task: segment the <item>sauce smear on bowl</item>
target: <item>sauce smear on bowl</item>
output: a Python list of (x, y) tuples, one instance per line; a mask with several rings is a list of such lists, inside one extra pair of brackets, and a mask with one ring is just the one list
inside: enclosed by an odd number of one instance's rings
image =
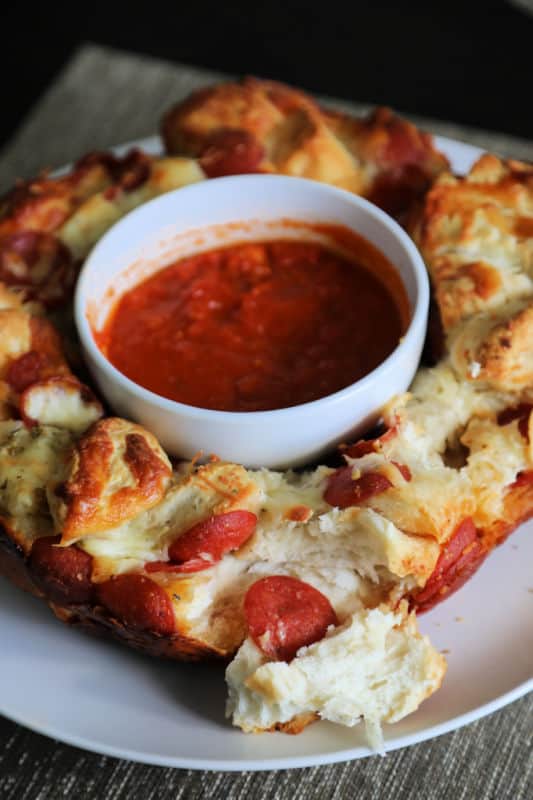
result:
[(400, 298), (394, 298), (383, 275), (388, 263), (381, 253), (380, 276), (360, 263), (321, 244), (290, 240), (234, 244), (178, 260), (126, 292), (118, 301), (98, 339), (99, 347), (118, 370), (140, 385), (164, 397), (193, 406), (226, 411), (257, 411), (284, 408), (316, 400), (346, 387), (373, 370), (395, 349), (407, 325)]

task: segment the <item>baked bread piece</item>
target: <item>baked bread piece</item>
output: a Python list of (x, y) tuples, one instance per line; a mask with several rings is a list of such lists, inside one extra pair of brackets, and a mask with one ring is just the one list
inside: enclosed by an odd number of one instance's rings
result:
[(320, 107), (311, 97), (302, 92), (279, 83), (248, 77), (237, 83), (225, 83), (199, 90), (167, 112), (162, 122), (161, 131), (167, 152), (198, 157), (208, 177), (249, 172), (269, 172), (308, 178), (333, 184), (366, 197), (397, 217), (403, 217), (415, 201), (421, 198), (435, 177), (447, 167), (447, 159), (436, 150), (431, 137), (385, 108), (378, 109), (364, 120)]
[(412, 233), (425, 259), (432, 281), (446, 339), (446, 348), (450, 353), (454, 368), (463, 379), (499, 391), (530, 398), (533, 390), (533, 348), (531, 344), (533, 333), (533, 165), (510, 160), (506, 161), (488, 154), (481, 157), (464, 179), (442, 174), (426, 197), (424, 204), (412, 225)]

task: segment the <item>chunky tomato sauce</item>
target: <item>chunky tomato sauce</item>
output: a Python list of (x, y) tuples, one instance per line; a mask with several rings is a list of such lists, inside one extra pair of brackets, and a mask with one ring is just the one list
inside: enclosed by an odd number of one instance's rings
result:
[(405, 327), (402, 312), (383, 280), (383, 263), (380, 278), (370, 270), (320, 244), (286, 240), (231, 245), (183, 259), (168, 266), (124, 294), (117, 303), (103, 332), (98, 335), (99, 345), (111, 362), (130, 379), (162, 396), (194, 406), (229, 411), (253, 411), (283, 408), (315, 400), (344, 388), (374, 369), (396, 347)]

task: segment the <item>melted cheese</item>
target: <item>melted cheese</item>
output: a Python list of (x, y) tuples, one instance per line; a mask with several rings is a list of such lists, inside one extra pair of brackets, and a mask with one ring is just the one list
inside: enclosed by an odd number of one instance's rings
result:
[(296, 473), (291, 471), (283, 472), (278, 472), (265, 469), (250, 472), (254, 480), (263, 493), (263, 500), (262, 511), (265, 524), (269, 521), (277, 523), (282, 519), (287, 516), (291, 509), (301, 506), (306, 506), (316, 513), (327, 510), (329, 506), (323, 497), (324, 483), (327, 478), (334, 470), (322, 466), (310, 472)]
[(474, 512), (475, 502), (471, 494), (471, 481), (465, 472), (442, 467), (442, 468), (413, 473), (413, 479), (399, 488), (392, 488), (370, 499), (369, 504), (387, 519), (392, 520), (397, 527), (420, 536), (432, 536), (440, 542), (447, 540), (458, 523)]
[[(389, 424), (395, 425), (395, 435), (384, 442), (381, 455), (351, 460), (356, 468), (364, 468), (370, 458), (374, 458), (373, 468), (380, 468), (379, 457), (409, 466), (413, 480), (400, 483), (394, 479), (392, 488), (372, 498), (368, 503), (376, 510), (402, 530), (435, 537), (439, 542), (446, 541), (464, 517), (473, 516), (478, 524), (485, 525), (501, 513), (505, 487), (513, 482), (518, 471), (525, 468), (524, 447), (517, 442), (518, 450), (514, 450), (512, 441), (506, 442), (507, 433), (490, 420), (501, 410), (517, 403), (513, 395), (489, 391), (470, 382), (460, 380), (447, 361), (435, 368), (418, 372), (410, 395), (391, 401), (386, 413)], [(444, 463), (449, 450), (459, 453), (462, 444), (471, 451), (465, 463), (454, 468)]]

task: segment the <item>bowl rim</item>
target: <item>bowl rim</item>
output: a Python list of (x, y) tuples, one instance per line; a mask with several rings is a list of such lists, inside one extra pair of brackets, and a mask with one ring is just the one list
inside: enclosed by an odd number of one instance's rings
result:
[[(74, 298), (74, 321), (82, 345), (110, 381), (121, 384), (124, 390), (166, 411), (197, 418), (208, 416), (211, 420), (242, 425), (270, 421), (297, 414), (311, 414), (325, 406), (333, 406), (341, 402), (354, 393), (363, 391), (386, 375), (398, 357), (425, 334), (430, 295), (428, 274), (421, 254), (413, 241), (399, 224), (388, 214), (376, 205), (362, 197), (339, 187), (310, 179), (283, 175), (254, 173), (213, 178), (184, 186), (158, 196), (135, 208), (110, 227), (95, 245), (83, 263), (77, 279)], [(396, 346), (382, 362), (367, 374), (338, 391), (305, 403), (276, 409), (256, 411), (226, 411), (194, 406), (167, 398), (135, 382), (115, 367), (96, 344), (86, 312), (87, 308), (86, 285), (94, 262), (98, 259), (100, 250), (111, 237), (120, 236), (121, 228), (135, 216), (141, 216), (148, 209), (162, 203), (171, 203), (177, 197), (183, 198), (188, 193), (208, 192), (213, 184), (250, 183), (254, 181), (298, 183), (309, 191), (321, 192), (337, 197), (358, 207), (391, 232), (407, 252), (409, 264), (415, 277), (416, 298), (413, 312), (406, 331)], [(282, 219), (283, 215), (273, 216), (268, 219)], [(206, 223), (202, 228), (209, 229), (212, 224)]]

